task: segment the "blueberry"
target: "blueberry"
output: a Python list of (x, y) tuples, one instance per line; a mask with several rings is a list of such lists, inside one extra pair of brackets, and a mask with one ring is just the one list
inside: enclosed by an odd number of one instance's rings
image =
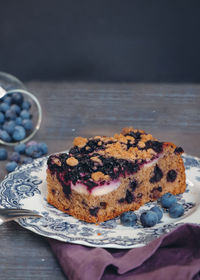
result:
[(158, 222), (162, 219), (163, 215), (163, 211), (160, 207), (156, 206), (153, 207), (149, 210), (152, 211), (156, 213), (158, 217)]
[(26, 135), (26, 133), (25, 129), (21, 126), (15, 126), (14, 131), (12, 135), (12, 136), (15, 141), (20, 141), (24, 139)]
[(161, 198), (160, 200), (162, 207), (167, 208), (168, 208), (174, 203), (178, 200), (176, 198), (173, 194), (169, 193), (165, 193)]
[(3, 112), (7, 112), (5, 111), (9, 110), (10, 106), (6, 103), (1, 103), (0, 106), (0, 111)]
[(25, 152), (27, 156), (35, 158), (41, 157), (42, 155), (42, 153), (39, 148), (38, 145), (31, 145), (27, 147), (26, 148)]
[(149, 183), (153, 183), (158, 182), (162, 179), (163, 175), (163, 172), (162, 171), (158, 166), (157, 164), (154, 169), (154, 173), (153, 177), (151, 177), (149, 181), (151, 182)]
[(0, 114), (0, 124), (3, 124), (5, 120), (5, 117), (3, 113), (1, 111)]
[(177, 172), (176, 171), (172, 169), (173, 170), (169, 170), (167, 174), (167, 182), (174, 182), (175, 181), (177, 176)]
[(182, 205), (178, 203), (175, 203), (171, 205), (169, 209), (169, 213), (170, 217), (175, 218), (177, 218), (183, 215), (184, 213), (184, 209)]
[(21, 117), (17, 117), (15, 121), (16, 123), (16, 125), (22, 125), (22, 118)]
[(16, 145), (14, 149), (16, 153), (17, 152), (21, 154), (24, 154), (25, 153), (26, 145), (23, 143), (19, 143), (21, 144)]
[(12, 109), (10, 109), (6, 111), (5, 116), (8, 120), (15, 120), (17, 116), (16, 112), (11, 110)]
[(10, 106), (10, 110), (14, 111), (16, 114), (19, 114), (21, 110), (21, 108), (16, 104), (14, 104)]
[(24, 164), (32, 163), (33, 159), (30, 157), (24, 157), (22, 161), (23, 165)]
[(11, 97), (7, 95), (5, 95), (3, 99), (3, 102), (8, 104), (9, 106), (11, 103)]
[(9, 173), (10, 172), (14, 171), (17, 166), (17, 163), (14, 161), (10, 161), (12, 162), (8, 162), (6, 165), (6, 169)]
[(135, 226), (136, 222), (137, 222), (137, 218), (136, 214), (132, 211), (127, 211), (129, 212), (124, 212), (120, 217), (120, 219), (121, 223), (125, 226), (131, 227)]
[(26, 110), (22, 110), (20, 113), (20, 117), (23, 119), (29, 119), (30, 117), (30, 112)]
[(37, 145), (37, 142), (33, 140), (31, 141), (29, 141), (26, 146), (29, 147), (30, 146)]
[(8, 156), (8, 154), (5, 148), (0, 148), (0, 160), (6, 160)]
[(24, 101), (22, 104), (22, 108), (26, 110), (29, 110), (31, 106), (31, 103), (28, 101)]
[(0, 130), (0, 139), (6, 142), (11, 142), (12, 138), (11, 140), (11, 136), (7, 133), (8, 132), (4, 130)]
[(11, 102), (12, 104), (16, 104), (21, 106), (23, 102), (24, 98), (22, 94), (23, 93), (17, 92), (16, 92), (12, 94), (11, 98), (12, 98)]
[(10, 159), (9, 157), (10, 161), (20, 162), (20, 154), (17, 152), (13, 152), (10, 157)]
[(12, 134), (16, 125), (15, 121), (11, 120), (12, 121), (5, 122), (3, 126), (3, 128), (7, 133)]
[(157, 214), (153, 211), (146, 211), (142, 213), (140, 217), (140, 220), (144, 228), (145, 227), (151, 227), (157, 224), (158, 220), (158, 218)]
[(32, 120), (28, 119), (24, 119), (22, 122), (22, 124), (26, 131), (27, 130), (31, 130), (33, 128), (33, 124)]
[(46, 143), (41, 142), (41, 143), (38, 144), (38, 146), (43, 155), (44, 155), (48, 153), (48, 147)]

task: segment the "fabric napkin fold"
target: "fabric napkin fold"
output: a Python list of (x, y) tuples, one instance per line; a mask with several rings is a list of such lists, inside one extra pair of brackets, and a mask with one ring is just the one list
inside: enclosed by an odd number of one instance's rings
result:
[(69, 280), (101, 280), (99, 279), (108, 280), (119, 279), (128, 280), (132, 279), (137, 280), (161, 280), (189, 280), (191, 279), (196, 280), (200, 279), (200, 225), (185, 224), (178, 227), (171, 232), (162, 236), (143, 247), (131, 249), (111, 249), (95, 248), (67, 243), (51, 239), (49, 239), (49, 243), (65, 274)]

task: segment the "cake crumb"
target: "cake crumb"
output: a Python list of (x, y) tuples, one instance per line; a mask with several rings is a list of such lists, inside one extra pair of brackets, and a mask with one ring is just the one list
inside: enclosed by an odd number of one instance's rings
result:
[(73, 157), (69, 157), (66, 161), (66, 163), (70, 166), (76, 166), (78, 164), (78, 160), (77, 159)]

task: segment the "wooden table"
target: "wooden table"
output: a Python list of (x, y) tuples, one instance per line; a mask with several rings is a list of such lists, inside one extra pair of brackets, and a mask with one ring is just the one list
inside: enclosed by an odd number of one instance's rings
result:
[[(146, 130), (161, 140), (171, 141), (183, 147), (186, 153), (200, 157), (200, 85), (190, 84), (140, 84), (114, 83), (116, 84), (92, 83), (40, 82), (32, 82), (27, 84), (27, 88), (37, 96), (41, 103), (43, 110), (43, 120), (40, 130), (33, 140), (46, 142), (49, 146), (49, 153), (58, 152), (67, 149), (71, 146), (72, 140), (75, 136), (111, 135), (120, 131), (123, 127), (132, 126)], [(1, 226), (0, 233), (0, 279), (42, 279), (55, 280), (66, 279), (53, 255), (45, 238), (28, 231), (22, 228), (14, 222), (10, 222)], [(5, 162), (0, 162), (0, 177), (1, 181), (5, 175)]]

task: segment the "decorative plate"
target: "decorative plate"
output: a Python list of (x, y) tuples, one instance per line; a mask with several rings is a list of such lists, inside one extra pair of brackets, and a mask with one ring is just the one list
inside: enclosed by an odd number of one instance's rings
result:
[[(119, 218), (114, 219), (100, 224), (100, 225), (91, 224), (81, 221), (63, 213), (47, 203), (46, 198), (46, 162), (47, 158), (41, 158), (36, 160), (31, 164), (24, 165), (15, 171), (9, 174), (0, 185), (0, 203), (1, 207), (20, 208), (35, 210), (44, 217), (40, 218), (21, 218), (16, 221), (23, 227), (41, 235), (63, 241), (95, 247), (114, 248), (131, 248), (143, 246), (152, 240), (171, 230), (181, 224), (186, 223), (199, 223), (200, 209), (200, 159), (184, 154), (183, 157), (186, 170), (187, 184), (187, 188), (185, 193), (177, 196), (178, 201), (184, 206), (185, 211), (184, 216), (177, 219), (171, 219), (166, 211), (161, 222), (151, 228), (143, 228), (139, 223), (134, 227), (125, 227), (120, 224)], [(159, 202), (151, 202), (140, 208), (136, 213), (139, 216), (144, 209), (148, 209)]]

